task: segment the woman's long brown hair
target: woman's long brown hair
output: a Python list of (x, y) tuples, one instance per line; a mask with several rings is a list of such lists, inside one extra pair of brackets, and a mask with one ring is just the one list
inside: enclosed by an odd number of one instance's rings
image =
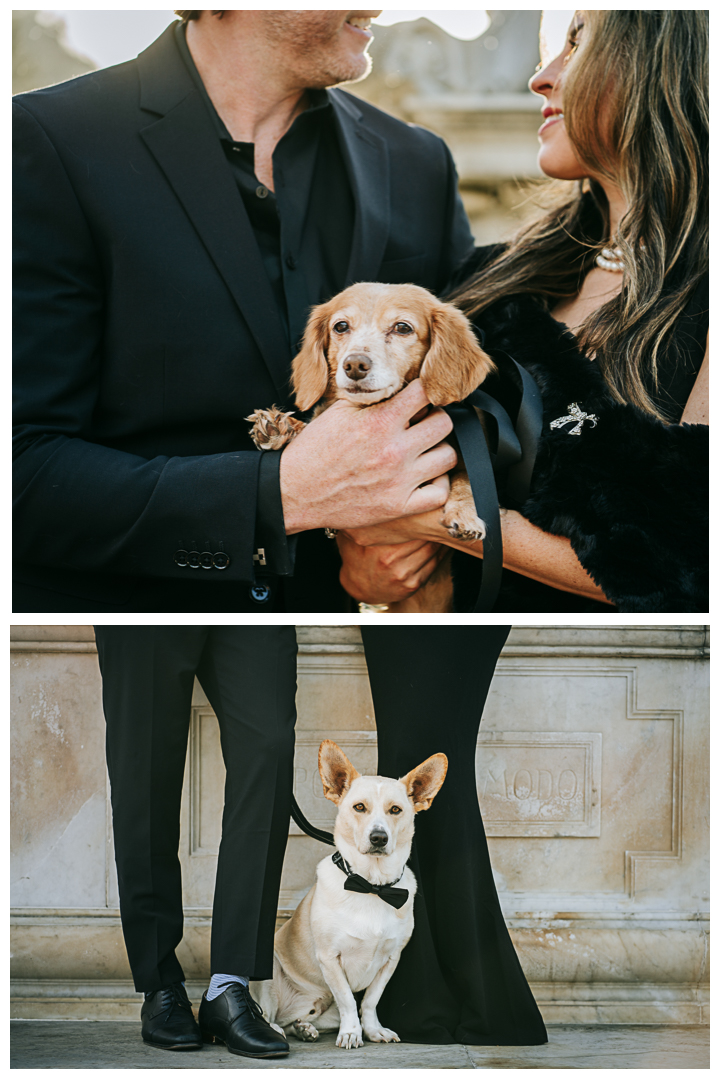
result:
[(658, 358), (671, 345), (680, 316), (708, 263), (708, 11), (627, 11), (583, 11), (584, 27), (580, 44), (567, 63), (563, 92), (566, 129), (579, 157), (594, 176), (611, 178), (622, 190), (629, 208), (611, 239), (607, 199), (597, 180), (547, 182), (553, 206), (521, 230), (495, 260), (457, 289), (451, 298), (469, 315), (475, 315), (501, 296), (531, 292), (550, 300), (576, 295), (600, 248), (611, 241), (622, 250), (625, 269), (622, 292), (590, 315), (575, 333), (581, 347), (596, 358), (615, 397), (664, 420), (647, 389), (657, 387)]

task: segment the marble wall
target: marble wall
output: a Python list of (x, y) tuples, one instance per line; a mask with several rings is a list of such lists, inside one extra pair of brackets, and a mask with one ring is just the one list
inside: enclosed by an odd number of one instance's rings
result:
[[(515, 627), (498, 664), (477, 747), (478, 786), (500, 897), (521, 960), (547, 1022), (707, 1023), (708, 947), (708, 636), (704, 627), (586, 627)], [(13, 1016), (136, 1017), (137, 1010), (120, 931), (104, 753), (99, 671), (91, 627), (22, 626), (12, 632), (12, 854)], [(295, 789), (300, 805), (315, 825), (330, 828), (335, 808), (323, 798), (316, 771), (317, 747), (323, 737), (336, 739), (360, 770), (375, 769), (374, 715), (357, 627), (299, 627), (300, 651)], [(187, 928), (180, 955), (193, 991), (201, 992), (209, 961), (209, 924), (222, 799), (223, 770), (216, 721), (200, 687), (196, 685), (183, 799), (181, 850)], [(292, 825), (277, 918), (286, 919), (313, 880), (314, 865), (328, 850)]]

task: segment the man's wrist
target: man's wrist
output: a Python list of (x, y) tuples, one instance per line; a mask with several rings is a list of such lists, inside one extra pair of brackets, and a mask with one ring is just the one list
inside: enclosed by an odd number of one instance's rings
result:
[(305, 520), (306, 513), (304, 513), (305, 508), (300, 504), (295, 494), (296, 487), (293, 482), (292, 472), (286, 464), (286, 454), (284, 450), (280, 455), (279, 472), (279, 490), (286, 535), (291, 536), (305, 530), (310, 527)]

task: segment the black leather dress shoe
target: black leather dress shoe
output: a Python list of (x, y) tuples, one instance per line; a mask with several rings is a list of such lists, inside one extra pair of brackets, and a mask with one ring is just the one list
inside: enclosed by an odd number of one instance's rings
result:
[(192, 1012), (192, 1008), (183, 983), (176, 983), (147, 995), (141, 1010), (142, 1028), (142, 1037), (145, 1042), (157, 1048), (172, 1050), (195, 1050), (202, 1049), (203, 1042), (201, 1032)]
[(204, 994), (199, 1009), (199, 1023), (205, 1040), (225, 1043), (231, 1053), (254, 1058), (270, 1058), (286, 1056), (289, 1052), (288, 1044), (283, 1035), (274, 1030), (263, 1016), (261, 1007), (253, 1000), (247, 987), (238, 983), (232, 983), (221, 994), (209, 1002)]

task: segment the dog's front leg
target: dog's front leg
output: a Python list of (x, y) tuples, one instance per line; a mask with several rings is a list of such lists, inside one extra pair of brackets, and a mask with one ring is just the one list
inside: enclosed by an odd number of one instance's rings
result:
[(471, 486), (465, 469), (461, 467), (452, 474), (450, 492), (444, 511), (441, 523), (452, 537), (460, 540), (473, 541), (486, 538), (486, 524), (477, 514)]
[(348, 1049), (363, 1046), (362, 1030), (354, 997), (343, 971), (339, 956), (330, 956), (326, 955), (322, 957), (318, 954), (317, 958), (325, 981), (332, 993), (340, 1015), (340, 1023), (336, 1046)]
[(244, 419), (253, 422), (250, 434), (253, 441), (260, 450), (280, 450), (290, 442), (306, 425), (301, 421), (295, 418), (291, 411), (284, 412), (274, 405), (269, 409), (257, 410)]
[(369, 1040), (377, 1042), (397, 1042), (401, 1041), (395, 1032), (381, 1025), (377, 1016), (377, 1006), (383, 992), (398, 963), (401, 949), (396, 955), (390, 957), (387, 962), (377, 973), (365, 992), (361, 1007), (362, 1029)]

